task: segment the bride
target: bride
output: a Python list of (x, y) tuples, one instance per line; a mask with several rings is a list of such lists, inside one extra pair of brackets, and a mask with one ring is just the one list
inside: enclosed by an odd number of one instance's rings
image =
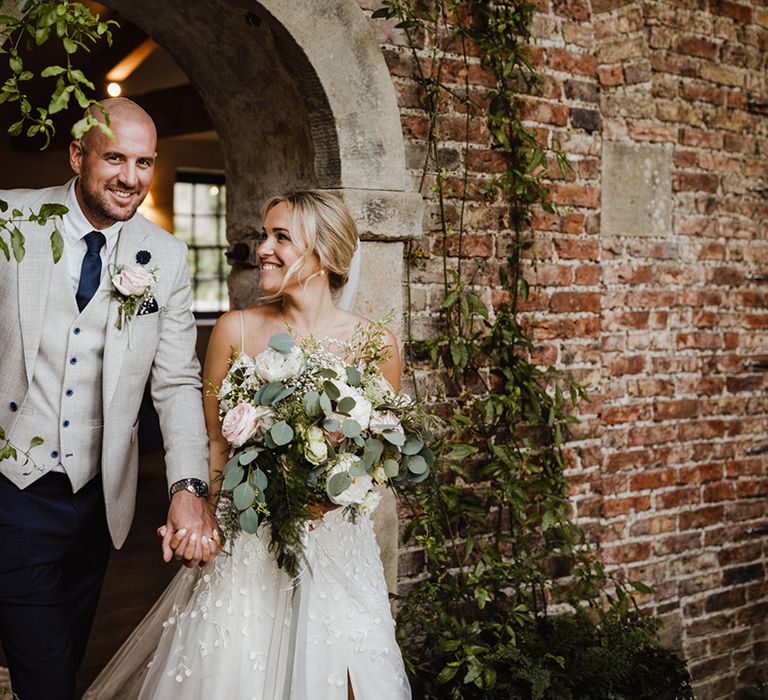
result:
[[(218, 555), (211, 567), (182, 571), (86, 693), (85, 700), (129, 698), (165, 700), (404, 700), (412, 696), (395, 636), (381, 559), (369, 517), (359, 516), (353, 524), (338, 509), (314, 511), (315, 520), (308, 521), (305, 546), (307, 565), (295, 585), (268, 550), (269, 534), (264, 524), (254, 536), (243, 532), (229, 545), (230, 553)], [(204, 380), (218, 387), (226, 375), (233, 349), (253, 357), (265, 349), (270, 336), (288, 330), (297, 337), (312, 336), (348, 361), (354, 360), (354, 331), (370, 322), (335, 305), (333, 295), (345, 284), (358, 242), (356, 225), (341, 199), (320, 191), (296, 191), (269, 200), (263, 209), (263, 234), (257, 252), (260, 265), (259, 287), (266, 302), (255, 307), (222, 315), (214, 327), (205, 361)], [(204, 398), (213, 485), (227, 460), (228, 446), (222, 435), (216, 396)], [(379, 371), (398, 390), (401, 364), (394, 337), (385, 330), (389, 353)]]

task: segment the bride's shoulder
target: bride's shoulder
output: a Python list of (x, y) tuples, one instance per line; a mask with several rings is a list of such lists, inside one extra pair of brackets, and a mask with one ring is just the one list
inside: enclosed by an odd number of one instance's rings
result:
[(214, 327), (214, 331), (217, 336), (230, 339), (239, 338), (248, 333), (249, 328), (261, 327), (272, 322), (279, 317), (279, 308), (274, 304), (265, 304), (240, 310), (232, 310), (224, 313), (217, 320)]
[(385, 346), (397, 347), (397, 341), (393, 333), (381, 321), (374, 321), (366, 317), (353, 312), (345, 311), (344, 314), (345, 332), (350, 339), (360, 338), (364, 339), (373, 337), (380, 338), (384, 341)]

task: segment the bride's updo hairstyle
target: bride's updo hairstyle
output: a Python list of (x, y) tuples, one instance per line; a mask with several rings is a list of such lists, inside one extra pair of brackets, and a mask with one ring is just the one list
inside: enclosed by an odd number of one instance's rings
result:
[(265, 221), (270, 210), (283, 201), (289, 206), (289, 232), (295, 245), (302, 250), (301, 257), (289, 267), (279, 291), (263, 301), (269, 301), (278, 298), (289, 281), (300, 274), (316, 252), (319, 258), (321, 267), (328, 276), (330, 288), (334, 293), (346, 284), (352, 259), (358, 244), (358, 233), (356, 224), (346, 204), (336, 195), (320, 190), (296, 190), (270, 198), (262, 208), (262, 221)]

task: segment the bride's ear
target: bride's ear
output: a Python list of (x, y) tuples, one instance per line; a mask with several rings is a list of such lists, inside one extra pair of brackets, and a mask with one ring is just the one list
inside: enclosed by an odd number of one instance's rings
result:
[(348, 278), (346, 283), (339, 292), (336, 303), (339, 308), (346, 311), (352, 311), (356, 300), (361, 266), (361, 245), (359, 242), (350, 263)]

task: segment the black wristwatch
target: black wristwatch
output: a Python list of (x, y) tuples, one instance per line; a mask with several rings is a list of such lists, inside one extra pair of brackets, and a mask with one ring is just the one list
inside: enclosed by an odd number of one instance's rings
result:
[(208, 485), (205, 481), (195, 478), (186, 478), (178, 481), (171, 485), (169, 492), (169, 498), (171, 498), (178, 492), (182, 490), (188, 491), (198, 497), (204, 497), (208, 495), (209, 491)]

